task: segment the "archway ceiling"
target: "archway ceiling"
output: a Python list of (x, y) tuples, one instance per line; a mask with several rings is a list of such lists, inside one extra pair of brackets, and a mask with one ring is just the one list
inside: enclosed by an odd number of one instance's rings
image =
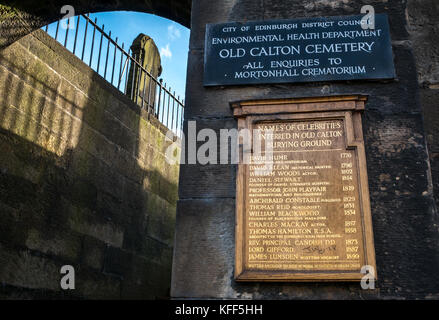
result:
[[(27, 34), (43, 26), (58, 20), (63, 16), (60, 12), (62, 6), (67, 3), (50, 0), (46, 1), (24, 0), (18, 1), (0, 1), (0, 49), (5, 47)], [(114, 11), (136, 11), (154, 14), (177, 22), (189, 28), (190, 27), (191, 5), (192, 0), (112, 0), (108, 1), (98, 0), (75, 0), (67, 2), (74, 7), (76, 15), (91, 12)]]

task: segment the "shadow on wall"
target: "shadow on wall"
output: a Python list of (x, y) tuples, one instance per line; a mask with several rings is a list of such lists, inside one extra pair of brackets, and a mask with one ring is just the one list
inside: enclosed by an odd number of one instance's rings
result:
[[(164, 153), (170, 142), (165, 140), (166, 128), (143, 112), (131, 101), (42, 31), (38, 30), (0, 52), (0, 292), (0, 298), (67, 298), (104, 299), (137, 298), (142, 299), (167, 298), (169, 294), (172, 253), (177, 195), (178, 165), (171, 166), (165, 162)], [(67, 264), (76, 267), (76, 290), (63, 291), (60, 287), (60, 267)]]

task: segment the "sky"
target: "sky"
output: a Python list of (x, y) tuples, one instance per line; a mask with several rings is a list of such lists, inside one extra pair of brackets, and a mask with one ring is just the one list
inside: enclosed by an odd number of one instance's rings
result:
[[(110, 30), (113, 41), (118, 36), (118, 45), (124, 43), (124, 47), (127, 52), (133, 40), (137, 37), (139, 33), (143, 33), (151, 37), (154, 41), (160, 52), (163, 71), (160, 78), (183, 100), (185, 92), (186, 71), (190, 30), (187, 28), (175, 22), (155, 15), (137, 12), (119, 11), (114, 12), (105, 12), (90, 14), (90, 18), (94, 21), (97, 17), (97, 23), (101, 28), (104, 23), (104, 29), (108, 35)], [(78, 33), (77, 46), (74, 53), (81, 58), (85, 25), (85, 20), (81, 18)], [(92, 29), (89, 24), (87, 35), (87, 39), (84, 57), (85, 62), (89, 65), (91, 49)], [(93, 70), (97, 69), (99, 38), (96, 38), (91, 61)], [(73, 46), (75, 31), (70, 29), (68, 35), (67, 48), (72, 52)], [(65, 30), (60, 27), (58, 33), (57, 40), (64, 44), (65, 36)], [(56, 27), (56, 23), (52, 23), (48, 28), (48, 32), (53, 38), (55, 35)], [(99, 74), (103, 75), (103, 71), (105, 63), (105, 59), (101, 57)], [(104, 39), (102, 46), (102, 53), (105, 58), (107, 44)], [(114, 48), (112, 45), (109, 51), (109, 61), (112, 61)], [(120, 56), (116, 54), (116, 74), (117, 76)], [(111, 71), (107, 71), (106, 79), (111, 81)], [(118, 82), (115, 79), (113, 83)]]

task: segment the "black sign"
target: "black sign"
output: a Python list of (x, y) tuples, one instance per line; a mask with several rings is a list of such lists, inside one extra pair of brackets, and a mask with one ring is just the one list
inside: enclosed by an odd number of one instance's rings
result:
[(390, 79), (395, 77), (387, 14), (375, 14), (375, 29), (365, 29), (366, 25), (362, 20), (363, 16), (350, 16), (304, 19), (262, 21), (242, 23), (208, 24), (206, 28), (204, 73), (204, 86), (300, 82), (365, 79)]

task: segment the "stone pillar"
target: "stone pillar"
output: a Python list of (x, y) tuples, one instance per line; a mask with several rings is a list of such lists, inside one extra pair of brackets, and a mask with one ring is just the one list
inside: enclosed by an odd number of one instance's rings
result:
[(132, 63), (128, 75), (127, 93), (135, 103), (146, 108), (153, 108), (156, 94), (157, 83), (151, 76), (156, 79), (161, 75), (162, 69), (160, 55), (159, 51), (153, 39), (144, 34), (139, 34), (133, 42), (131, 46), (131, 51), (133, 56), (142, 66), (148, 73), (141, 71), (138, 65)]
[(211, 128), (218, 133), (221, 128), (238, 128), (229, 103), (237, 100), (278, 99), (354, 94), (368, 95), (368, 101), (363, 118), (363, 128), (370, 193), (378, 278), (375, 290), (362, 290), (359, 283), (239, 283), (234, 280), (236, 165), (187, 164), (181, 165), (171, 295), (175, 298), (321, 299), (399, 298), (439, 298), (439, 252), (438, 221), (433, 199), (428, 156), (425, 140), (414, 57), (406, 28), (407, 23), (404, 4), (395, 0), (372, 0), (367, 3), (373, 5), (377, 13), (388, 13), (397, 78), (391, 81), (354, 81), (213, 87), (203, 87), (204, 40), (206, 24), (237, 21), (281, 19), (359, 14), (363, 1), (310, 2), (305, 0), (293, 1), (271, 1), (237, 0), (205, 1), (193, 0), (192, 19), (186, 95), (185, 128), (187, 137), (188, 121), (196, 121), (196, 129)]
[(426, 136), (428, 144), (433, 183), (433, 187), (435, 194), (436, 206), (439, 207), (439, 54), (439, 25), (435, 22), (439, 13), (439, 2), (432, 0), (423, 1), (419, 0), (409, 0), (407, 3), (408, 27), (416, 60), (420, 97), (424, 113)]

